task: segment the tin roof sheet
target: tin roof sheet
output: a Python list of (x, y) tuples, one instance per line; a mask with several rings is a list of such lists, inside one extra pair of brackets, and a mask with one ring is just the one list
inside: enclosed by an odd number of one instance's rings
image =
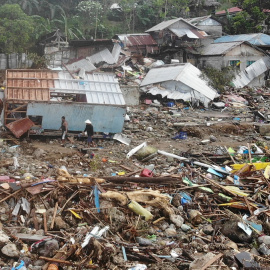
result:
[(87, 72), (90, 72), (96, 69), (96, 68), (89, 60), (85, 59), (80, 59), (82, 60), (73, 61), (75, 62), (66, 65), (67, 69), (71, 71), (75, 71), (79, 69), (83, 69)]
[(252, 34), (245, 34), (233, 35), (223, 36), (219, 38), (218, 38), (213, 42), (216, 43), (232, 42), (241, 41), (247, 41), (252, 44), (258, 46), (270, 46), (270, 35), (265, 34), (261, 33), (254, 33)]
[(183, 64), (171, 65), (166, 65), (151, 69), (147, 74), (140, 86), (145, 86), (151, 84), (159, 83), (169, 81), (178, 81), (186, 85), (208, 98), (212, 100), (214, 99), (217, 93), (213, 88), (209, 87), (206, 81), (201, 78), (201, 71), (190, 63)]
[(93, 65), (98, 64), (102, 62), (104, 62), (110, 64), (115, 64), (116, 62), (111, 52), (107, 49), (107, 48), (89, 57), (86, 57), (86, 59), (90, 61)]
[(125, 43), (127, 47), (130, 46), (144, 46), (157, 45), (157, 42), (153, 39), (151, 35), (147, 33), (143, 33), (139, 34), (124, 34), (118, 35), (119, 39), (124, 43)]
[(179, 37), (183, 37), (183, 36), (187, 35), (187, 37), (197, 39), (199, 38), (197, 34), (196, 36), (196, 32), (198, 32), (197, 30), (194, 34), (190, 29), (181, 28), (183, 29), (171, 29), (173, 28), (169, 29), (176, 35)]
[(209, 16), (205, 16), (192, 18), (185, 19), (185, 20), (194, 25), (199, 26), (203, 25), (204, 27), (204, 25), (211, 26), (219, 26), (222, 24), (215, 20), (216, 19), (211, 18), (211, 15), (207, 15)]
[(58, 73), (54, 71), (44, 70), (29, 70), (25, 69), (23, 70), (7, 70), (6, 75), (7, 84), (5, 92), (5, 98), (8, 100), (25, 100), (46, 101), (50, 101), (50, 93), (49, 88), (54, 87), (54, 79), (58, 77)]
[(59, 79), (55, 81), (55, 88), (49, 90), (56, 92), (66, 93), (85, 94), (87, 99), (87, 103), (95, 104), (118, 105), (125, 105), (125, 101), (121, 90), (118, 81), (113, 73), (100, 73), (86, 74), (84, 80), (79, 80), (73, 79), (68, 72), (59, 72)]
[(239, 42), (235, 42), (219, 43), (212, 43), (203, 48), (201, 52), (201, 55), (207, 55), (211, 56), (216, 55), (221, 55), (225, 54), (229, 51), (236, 47), (237, 46), (241, 45), (244, 42), (241, 42), (237, 41)]
[(240, 72), (233, 81), (235, 87), (243, 87), (249, 84), (252, 80), (256, 78), (262, 74), (266, 71), (270, 69), (270, 57), (266, 56), (258, 60), (254, 63), (247, 67), (244, 71)]
[(34, 123), (28, 118), (23, 118), (25, 119), (20, 119), (16, 121), (10, 123), (5, 126), (14, 134), (14, 136), (17, 138), (21, 137), (24, 134), (33, 126), (34, 126)]
[(164, 21), (154, 26), (146, 31), (144, 32), (150, 32), (163, 30), (167, 28), (176, 22), (180, 21), (183, 18), (175, 18), (177, 19), (167, 20), (169, 21)]

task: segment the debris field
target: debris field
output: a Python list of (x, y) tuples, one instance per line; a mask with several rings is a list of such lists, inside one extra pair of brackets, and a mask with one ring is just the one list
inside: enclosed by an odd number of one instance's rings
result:
[(1, 213), (0, 250), (0, 269), (130, 269), (134, 270), (149, 269), (270, 269), (270, 156), (269, 147), (270, 125), (268, 121), (268, 95), (258, 89), (242, 90), (226, 93), (208, 109), (192, 107), (186, 103), (169, 103), (153, 100), (145, 102), (150, 97), (145, 97), (139, 106), (129, 107), (123, 131), (118, 137), (95, 135), (96, 147), (88, 148), (84, 139), (72, 133), (64, 146), (60, 146), (60, 140), (52, 137), (33, 136), (16, 139), (6, 130), (1, 131), (0, 150), (0, 209)]

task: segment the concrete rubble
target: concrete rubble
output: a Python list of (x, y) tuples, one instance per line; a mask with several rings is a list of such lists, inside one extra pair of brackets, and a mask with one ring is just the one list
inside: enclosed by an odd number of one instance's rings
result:
[[(270, 161), (270, 127), (268, 114), (270, 90), (266, 89), (235, 89), (229, 88), (206, 108), (196, 103), (175, 101), (142, 93), (140, 105), (127, 107), (127, 115), (122, 134), (112, 135), (95, 134), (96, 147), (88, 148), (84, 138), (71, 133), (64, 147), (53, 137), (32, 136), (15, 139), (6, 128), (1, 131), (0, 152), (0, 265), (1, 269), (138, 269), (268, 269), (270, 264)], [(122, 77), (122, 83), (136, 81), (132, 74), (131, 78)]]

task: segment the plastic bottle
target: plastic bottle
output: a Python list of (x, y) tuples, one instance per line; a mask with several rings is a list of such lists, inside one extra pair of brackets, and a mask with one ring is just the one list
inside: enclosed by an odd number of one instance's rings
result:
[(130, 201), (128, 204), (128, 206), (131, 210), (137, 214), (142, 216), (146, 218), (145, 219), (147, 222), (148, 220), (153, 218), (153, 216), (149, 211), (144, 208), (138, 203), (135, 201)]

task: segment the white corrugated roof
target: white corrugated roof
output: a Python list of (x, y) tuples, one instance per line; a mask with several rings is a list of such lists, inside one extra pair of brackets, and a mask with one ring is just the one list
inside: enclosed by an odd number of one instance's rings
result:
[(251, 81), (259, 76), (269, 69), (270, 69), (270, 57), (266, 56), (265, 56), (249, 66), (243, 71), (238, 75), (236, 77), (233, 81), (233, 83), (235, 86), (236, 87), (243, 87), (249, 84)]
[(87, 103), (97, 104), (116, 105), (125, 105), (125, 101), (121, 90), (118, 81), (113, 73), (100, 73), (86, 74), (84, 80), (73, 79), (68, 72), (59, 72), (59, 79), (54, 79), (55, 88), (50, 88), (50, 92), (55, 92), (81, 94), (86, 94)]
[(141, 84), (141, 87), (152, 84), (160, 83), (168, 81), (178, 81), (189, 87), (195, 91), (206, 97), (211, 100), (215, 98), (217, 94), (216, 90), (210, 87), (206, 81), (201, 78), (202, 72), (197, 68), (188, 62), (184, 64), (170, 65), (160, 66), (162, 67), (153, 68), (149, 71), (144, 79)]
[(79, 69), (83, 69), (87, 72), (90, 72), (96, 69), (96, 68), (89, 60), (85, 59), (80, 59), (82, 60), (79, 60), (73, 63), (69, 64), (68, 64), (65, 66), (69, 69), (67, 70), (74, 71)]
[(173, 33), (179, 37), (182, 37), (186, 35), (190, 38), (198, 39), (199, 37), (193, 33), (190, 29), (185, 28), (179, 29), (174, 29), (170, 28), (170, 29)]
[(104, 62), (110, 64), (115, 64), (116, 62), (111, 52), (107, 49), (107, 48), (89, 57), (86, 57), (86, 59), (90, 61), (93, 65), (97, 64), (101, 62)]

